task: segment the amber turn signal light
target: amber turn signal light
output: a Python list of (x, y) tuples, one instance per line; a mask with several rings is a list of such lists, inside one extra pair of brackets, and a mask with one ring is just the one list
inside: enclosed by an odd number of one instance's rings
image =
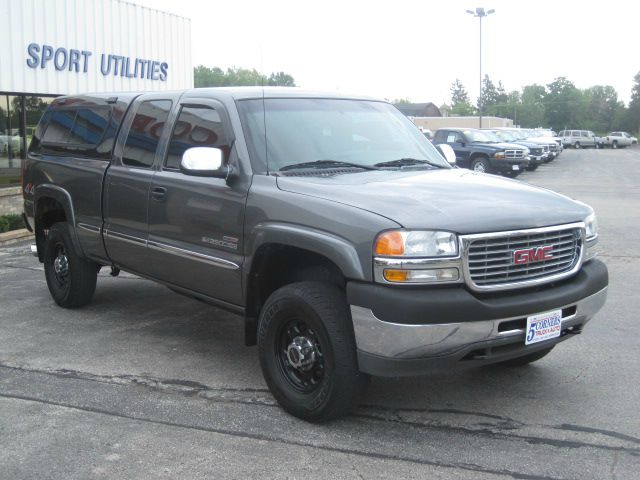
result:
[(381, 234), (377, 237), (375, 244), (374, 251), (376, 255), (389, 256), (400, 256), (404, 254), (404, 240), (401, 233), (397, 231), (389, 231)]

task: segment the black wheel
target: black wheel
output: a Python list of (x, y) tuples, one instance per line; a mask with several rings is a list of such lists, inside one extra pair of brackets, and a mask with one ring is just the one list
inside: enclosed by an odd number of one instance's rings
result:
[(71, 238), (68, 223), (56, 223), (50, 229), (44, 245), (44, 265), (46, 281), (51, 295), (57, 304), (66, 308), (75, 308), (85, 305), (90, 302), (95, 291), (98, 269), (98, 265), (80, 257), (75, 250)]
[(618, 143), (617, 141), (613, 141), (611, 146), (612, 146), (613, 149), (617, 149), (618, 147)]
[(581, 147), (580, 142), (575, 142), (574, 147), (576, 149), (580, 149)]
[(541, 359), (551, 352), (554, 347), (550, 347), (545, 349), (534, 352), (524, 356), (502, 362), (499, 364), (511, 367), (515, 367), (524, 366), (531, 363)]
[(484, 173), (491, 173), (492, 171), (490, 164), (487, 158), (483, 157), (477, 157), (472, 160), (470, 167), (474, 171)]
[(355, 340), (351, 318), (344, 293), (331, 284), (316, 282), (299, 282), (282, 287), (273, 293), (267, 300), (259, 316), (257, 343), (262, 371), (267, 384), (275, 398), (286, 411), (295, 416), (311, 422), (321, 422), (345, 415), (353, 408), (368, 385), (369, 377), (358, 370)]

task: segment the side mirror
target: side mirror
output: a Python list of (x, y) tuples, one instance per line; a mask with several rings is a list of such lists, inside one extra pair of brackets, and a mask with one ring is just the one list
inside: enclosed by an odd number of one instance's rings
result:
[(227, 178), (229, 171), (228, 167), (223, 165), (223, 152), (220, 148), (200, 147), (194, 147), (186, 150), (183, 155), (180, 165), (181, 172), (187, 175), (196, 176), (214, 177), (219, 178)]
[(451, 146), (447, 144), (440, 144), (435, 147), (439, 152), (445, 159), (450, 165), (455, 166), (456, 164), (456, 156), (455, 152)]

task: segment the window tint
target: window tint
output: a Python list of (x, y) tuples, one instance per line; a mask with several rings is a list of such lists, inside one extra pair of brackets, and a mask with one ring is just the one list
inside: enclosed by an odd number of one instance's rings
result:
[(225, 135), (221, 118), (219, 114), (215, 109), (204, 106), (183, 106), (180, 113), (172, 134), (169, 146), (165, 167), (172, 169), (179, 169), (183, 153), (188, 149), (194, 147), (215, 147), (219, 148), (228, 146), (229, 142)]
[(578, 137), (580, 136), (580, 132), (578, 131), (572, 131), (572, 136), (574, 137)]
[(49, 118), (49, 122), (42, 139), (43, 143), (64, 143), (67, 139), (73, 125), (75, 119), (76, 111), (74, 110), (60, 110), (52, 112)]
[(110, 110), (107, 106), (103, 108), (87, 109), (66, 109), (53, 111), (48, 118), (48, 124), (45, 131), (42, 142), (54, 144), (65, 144), (69, 146), (79, 146), (81, 145), (93, 147), (99, 144), (103, 137), (109, 122)]
[(153, 100), (143, 102), (139, 105), (128, 134), (125, 144), (122, 160), (124, 165), (147, 168), (153, 164), (159, 142), (171, 108), (172, 102), (168, 100)]

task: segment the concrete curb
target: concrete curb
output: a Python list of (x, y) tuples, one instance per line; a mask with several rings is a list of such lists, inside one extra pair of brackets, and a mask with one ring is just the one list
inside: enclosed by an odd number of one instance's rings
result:
[(30, 232), (26, 229), (20, 229), (2, 233), (0, 233), (0, 246), (5, 246), (20, 242), (34, 237), (34, 234)]

